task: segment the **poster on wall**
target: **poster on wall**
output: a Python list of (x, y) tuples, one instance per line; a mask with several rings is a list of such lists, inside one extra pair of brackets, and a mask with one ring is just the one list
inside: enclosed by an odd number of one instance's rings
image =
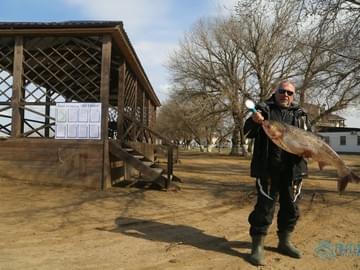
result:
[(56, 106), (55, 119), (56, 117), (55, 136), (56, 139), (101, 139), (101, 103), (57, 103)]

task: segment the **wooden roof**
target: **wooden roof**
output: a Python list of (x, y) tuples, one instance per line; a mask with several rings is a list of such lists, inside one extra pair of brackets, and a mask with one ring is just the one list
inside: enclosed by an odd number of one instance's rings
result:
[(161, 104), (145, 72), (133, 47), (123, 27), (123, 23), (120, 21), (66, 21), (62, 22), (0, 22), (0, 36), (13, 36), (17, 35), (28, 36), (50, 36), (73, 35), (77, 35), (81, 36), (86, 35), (99, 35), (110, 34), (115, 44), (119, 49), (123, 55), (127, 63), (130, 67), (149, 96), (156, 106), (160, 106)]

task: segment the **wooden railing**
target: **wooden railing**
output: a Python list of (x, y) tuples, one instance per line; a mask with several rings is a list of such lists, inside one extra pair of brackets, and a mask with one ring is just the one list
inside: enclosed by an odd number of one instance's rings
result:
[(178, 152), (179, 154), (178, 145), (174, 144), (167, 138), (146, 126), (141, 122), (137, 120), (125, 113), (120, 113), (122, 114), (118, 114), (118, 121), (121, 119), (123, 123), (122, 128), (123, 132), (119, 132), (114, 136), (121, 143), (125, 143), (128, 141), (137, 141), (152, 144), (166, 151), (165, 155), (167, 162), (167, 179), (166, 188), (169, 185), (173, 178), (173, 171), (174, 163), (178, 163)]

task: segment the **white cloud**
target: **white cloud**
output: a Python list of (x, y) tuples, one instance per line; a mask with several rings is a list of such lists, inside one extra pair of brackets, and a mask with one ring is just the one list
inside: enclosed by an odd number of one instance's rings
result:
[(160, 22), (166, 19), (169, 7), (169, 1), (163, 0), (133, 0), (129, 1), (119, 0), (64, 0), (67, 5), (79, 8), (79, 11), (92, 19), (103, 20), (118, 20), (123, 21), (125, 30), (136, 33), (149, 26), (154, 25), (154, 23)]
[(219, 15), (228, 15), (234, 13), (236, 4), (240, 1), (238, 0), (212, 0), (212, 14), (210, 14), (214, 16)]
[(351, 127), (360, 128), (360, 109), (357, 107), (350, 107), (348, 108), (338, 113), (338, 114), (346, 119), (345, 122), (345, 123), (347, 127)]
[(162, 102), (166, 99), (168, 92), (167, 88), (170, 86), (167, 84), (168, 74), (165, 65), (168, 60), (169, 55), (173, 52), (177, 45), (176, 43), (168, 42), (159, 42), (147, 40), (146, 41), (142, 40), (142, 41), (137, 42), (136, 46), (137, 54), (151, 83), (159, 97)]

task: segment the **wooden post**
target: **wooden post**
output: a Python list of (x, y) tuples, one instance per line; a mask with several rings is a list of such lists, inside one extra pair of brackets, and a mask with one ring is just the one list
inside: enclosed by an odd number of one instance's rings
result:
[(13, 88), (11, 105), (12, 109), (12, 118), (11, 137), (20, 137), (21, 135), (23, 123), (23, 109), (21, 109), (21, 100), (23, 96), (22, 90), (23, 86), (23, 58), (24, 60), (23, 51), (23, 37), (18, 35), (15, 39), (14, 55), (13, 74)]
[(146, 107), (145, 105), (145, 101), (146, 97), (145, 92), (146, 91), (142, 90), (142, 100), (140, 114), (140, 119), (142, 120), (140, 120), (143, 125), (146, 126), (146, 123), (144, 118), (145, 114), (144, 111)]
[(102, 50), (101, 77), (100, 90), (100, 99), (102, 106), (102, 113), (101, 136), (104, 145), (103, 150), (103, 172), (101, 181), (100, 188), (103, 189), (111, 186), (110, 163), (109, 154), (108, 127), (108, 118), (109, 99), (110, 85), (111, 63), (111, 53), (112, 39), (110, 35), (106, 35), (103, 37)]
[(46, 90), (46, 98), (45, 111), (45, 115), (48, 116), (48, 117), (45, 117), (45, 123), (43, 124), (48, 125), (45, 127), (45, 131), (44, 136), (47, 138), (51, 137), (50, 136), (50, 128), (49, 126), (50, 122), (50, 118), (47, 118), (50, 116), (50, 110), (51, 104), (50, 106), (51, 100), (51, 98), (50, 98), (52, 91), (47, 89)]
[(173, 147), (170, 145), (167, 146), (168, 153), (167, 160), (168, 158), (167, 171), (167, 179), (165, 185), (166, 190), (168, 188), (169, 188), (171, 182), (173, 177)]
[(146, 126), (149, 128), (151, 128), (150, 123), (150, 111), (151, 101), (148, 97), (146, 100), (147, 100), (146, 113)]
[[(134, 92), (135, 92), (134, 99), (135, 99), (133, 111), (132, 117), (135, 121), (136, 120), (137, 104), (137, 100), (138, 84), (137, 80), (135, 77)], [(131, 136), (133, 141), (136, 141), (137, 127), (136, 125), (135, 125), (132, 131), (132, 136)]]
[[(125, 86), (126, 66), (126, 62), (123, 60), (121, 64), (119, 65), (118, 76), (118, 87), (117, 106), (118, 110), (117, 129), (117, 139), (121, 139), (123, 135), (124, 131), (124, 106)], [(120, 143), (124, 143), (121, 140)]]

